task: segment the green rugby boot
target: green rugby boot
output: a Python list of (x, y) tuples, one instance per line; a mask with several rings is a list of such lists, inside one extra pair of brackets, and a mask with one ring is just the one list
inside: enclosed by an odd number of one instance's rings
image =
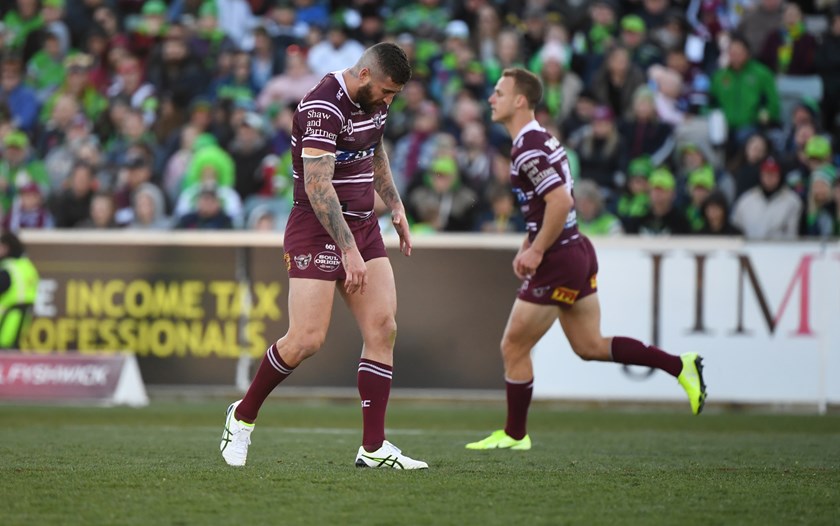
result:
[(531, 450), (531, 440), (529, 435), (525, 435), (522, 439), (518, 440), (511, 437), (502, 429), (495, 431), (489, 436), (482, 440), (475, 442), (466, 444), (466, 449), (475, 450), (501, 449), (524, 450)]
[(685, 353), (681, 355), (683, 367), (678, 379), (679, 383), (684, 389), (689, 397), (692, 413), (696, 415), (700, 414), (703, 409), (707, 394), (705, 385), (702, 374), (702, 358), (696, 353)]

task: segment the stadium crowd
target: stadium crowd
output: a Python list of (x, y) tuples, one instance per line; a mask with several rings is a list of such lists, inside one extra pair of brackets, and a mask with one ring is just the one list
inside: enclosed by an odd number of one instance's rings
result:
[(328, 72), (351, 66), (367, 46), (387, 39), (401, 45), (412, 59), (414, 76), (391, 106), (385, 133), (394, 179), (410, 214), (413, 232), (464, 231), (504, 232), (524, 230), (508, 182), (510, 141), (490, 120), (487, 100), (504, 67), (523, 66), (540, 75), (545, 91), (537, 120), (564, 143), (572, 161), (579, 226), (588, 235), (641, 234), (743, 235), (751, 240), (840, 236), (840, 6), (836, 0), (788, 3), (777, 0), (524, 0), (383, 0), (7, 0), (0, 5), (0, 199), (3, 231), (25, 228), (232, 229), (282, 230), (291, 208), (291, 118), (298, 100)]

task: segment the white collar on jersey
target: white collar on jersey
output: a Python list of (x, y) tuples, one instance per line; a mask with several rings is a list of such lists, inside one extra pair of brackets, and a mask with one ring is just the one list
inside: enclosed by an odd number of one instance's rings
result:
[(347, 69), (336, 71), (329, 73), (334, 76), (347, 96), (349, 101), (358, 108), (360, 108), (359, 104), (352, 100), (350, 96), (343, 77), (343, 73), (349, 69), (348, 67)]
[(545, 129), (539, 125), (537, 120), (534, 119), (529, 122), (522, 128), (514, 139), (514, 143), (520, 139), (524, 134), (530, 131), (541, 131)]

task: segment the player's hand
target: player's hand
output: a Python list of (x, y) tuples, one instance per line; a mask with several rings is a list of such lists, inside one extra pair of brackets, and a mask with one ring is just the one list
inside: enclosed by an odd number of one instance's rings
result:
[(531, 246), (517, 254), (514, 260), (514, 271), (518, 278), (522, 279), (530, 277), (534, 274), (541, 263), (543, 258), (543, 252)]
[(347, 293), (352, 294), (358, 292), (363, 295), (367, 286), (367, 270), (366, 265), (357, 247), (353, 247), (342, 253), (342, 263), (346, 274), (344, 286)]
[(411, 241), (410, 230), (407, 219), (403, 210), (399, 209), (392, 212), (392, 223), (400, 239), (400, 251), (406, 256), (411, 256), (412, 245)]

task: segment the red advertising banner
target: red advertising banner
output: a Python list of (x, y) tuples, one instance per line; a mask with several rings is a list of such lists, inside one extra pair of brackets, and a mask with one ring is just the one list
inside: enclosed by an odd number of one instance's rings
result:
[(12, 352), (0, 352), (0, 400), (56, 401), (77, 402), (87, 401), (111, 404), (145, 405), (147, 400), (134, 355), (88, 356), (70, 354), (58, 355), (31, 355)]

